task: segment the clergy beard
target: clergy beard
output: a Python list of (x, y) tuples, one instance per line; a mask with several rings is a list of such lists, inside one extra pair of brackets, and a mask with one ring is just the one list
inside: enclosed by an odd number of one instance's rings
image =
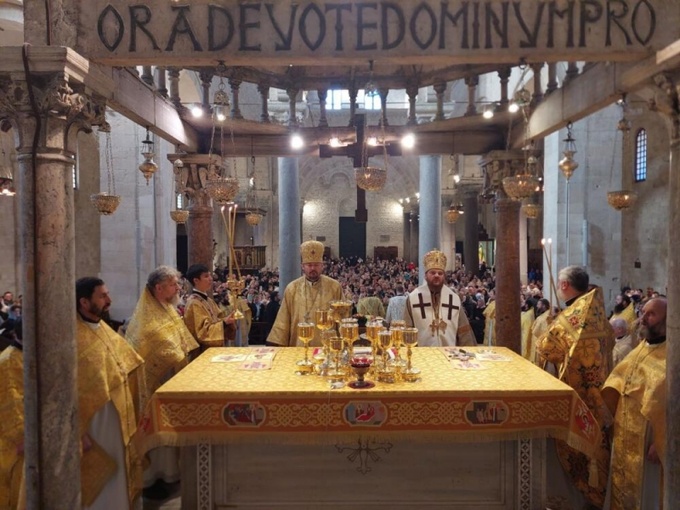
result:
[(615, 314), (619, 314), (624, 311), (627, 306), (623, 303), (618, 303), (620, 304), (615, 304), (614, 309), (615, 310), (613, 310)]
[(90, 303), (90, 305), (87, 312), (101, 319), (103, 318), (105, 312), (108, 311), (109, 307), (107, 306), (103, 308), (98, 307), (95, 303)]
[(166, 299), (166, 303), (173, 306), (177, 306), (180, 302), (180, 298), (179, 294), (175, 294), (172, 296), (167, 300)]

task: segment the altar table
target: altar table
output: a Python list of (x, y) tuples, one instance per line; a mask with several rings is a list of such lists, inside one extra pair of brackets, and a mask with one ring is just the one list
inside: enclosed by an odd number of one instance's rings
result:
[(210, 360), (218, 354), (253, 353), (251, 348), (214, 348), (208, 350), (155, 392), (141, 427), (141, 447), (145, 451), (164, 444), (183, 447), (182, 483), (183, 509), (244, 508), (258, 509), (293, 508), (325, 509), (354, 508), (483, 508), (524, 509), (545, 508), (545, 437), (559, 438), (588, 455), (594, 455), (601, 436), (593, 416), (574, 390), (507, 349), (492, 349), (510, 360), (480, 362), (481, 370), (456, 370), (440, 348), (414, 348), (413, 363), (423, 374), (417, 383), (376, 384), (372, 389), (330, 389), (329, 382), (317, 376), (296, 376), (294, 363), (303, 357), (303, 348), (278, 348), (271, 370), (243, 370), (241, 362), (217, 363)]

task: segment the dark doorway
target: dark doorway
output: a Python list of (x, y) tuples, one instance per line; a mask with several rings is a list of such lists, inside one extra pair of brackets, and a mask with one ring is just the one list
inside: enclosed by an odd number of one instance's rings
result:
[(365, 260), (366, 258), (366, 223), (357, 223), (354, 217), (339, 217), (339, 256), (347, 258), (350, 257), (360, 257)]

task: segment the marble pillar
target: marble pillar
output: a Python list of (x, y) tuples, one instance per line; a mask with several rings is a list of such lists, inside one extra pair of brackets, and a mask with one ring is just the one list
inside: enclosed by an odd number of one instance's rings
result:
[(279, 205), (279, 293), (282, 299), (286, 285), (301, 275), (299, 247), (301, 242), (300, 207), (299, 172), (298, 159), (293, 157), (278, 158)]
[(667, 308), (666, 326), (667, 340), (666, 379), (667, 384), (666, 407), (666, 454), (664, 462), (663, 501), (663, 508), (675, 508), (680, 495), (680, 409), (674, 401), (680, 394), (680, 346), (678, 342), (680, 335), (680, 251), (675, 248), (675, 242), (677, 223), (680, 219), (680, 181), (678, 177), (680, 170), (680, 93), (678, 89), (680, 77), (664, 73), (654, 77), (655, 86), (651, 88), (654, 95), (650, 105), (651, 109), (662, 114), (666, 121), (669, 132), (670, 144), (668, 214)]
[(435, 155), (420, 156), (420, 178), (419, 182), (420, 200), (419, 243), (418, 255), (419, 277), (419, 282), (424, 282), (424, 276), (425, 272), (422, 263), (424, 256), (428, 251), (441, 248), (441, 156)]
[(185, 165), (181, 168), (172, 167), (175, 175), (175, 186), (176, 192), (185, 194), (189, 200), (187, 209), (189, 213), (187, 225), (188, 265), (203, 264), (212, 270), (214, 257), (213, 248), (213, 228), (212, 224), (213, 212), (213, 206), (212, 201), (205, 188), (205, 184), (210, 173), (208, 169), (211, 160), (214, 165), (222, 165), (222, 160), (218, 155), (198, 154), (172, 154), (167, 157), (172, 163), (179, 155)]
[(473, 189), (467, 189), (463, 191), (464, 245), (464, 257), (466, 273), (470, 275), (474, 275), (478, 274), (479, 266), (479, 223), (478, 200), (478, 188)]
[(509, 348), (521, 355), (521, 323), (519, 261), (519, 224), (520, 202), (505, 197), (497, 198), (496, 203), (497, 214), (496, 219), (497, 244), (496, 253), (496, 310), (495, 333), (497, 345)]
[(88, 97), (76, 93), (71, 89), (64, 72), (41, 76), (41, 81), (29, 89), (25, 82), (5, 81), (0, 87), (0, 105), (12, 105), (9, 110), (0, 110), (0, 120), (8, 120), (14, 129), (20, 173), (17, 177), (19, 209), (19, 229), (23, 300), (24, 388), (24, 449), (27, 508), (33, 510), (48, 508), (80, 508), (80, 432), (78, 428), (77, 349), (75, 334), (75, 237), (73, 183), (77, 131), (91, 128), (91, 122), (102, 117), (103, 107), (92, 103)]

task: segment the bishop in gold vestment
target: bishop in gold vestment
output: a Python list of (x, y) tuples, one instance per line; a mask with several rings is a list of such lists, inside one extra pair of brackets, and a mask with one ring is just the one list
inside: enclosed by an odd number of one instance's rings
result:
[[(571, 266), (560, 271), (558, 279), (558, 291), (568, 304), (567, 308), (561, 312), (551, 324), (537, 346), (537, 351), (542, 360), (555, 364), (558, 378), (576, 390), (593, 414), (602, 428), (610, 425), (612, 418), (605, 405), (600, 391), (610, 371), (613, 342), (613, 333), (605, 314), (603, 299), (599, 288), (588, 291), (588, 275), (582, 268)], [(603, 506), (608, 474), (609, 449), (604, 440), (596, 465), (583, 455), (560, 441), (556, 442), (558, 454), (561, 463), (575, 485), (591, 504), (599, 508)]]
[(611, 510), (658, 508), (662, 498), (661, 483), (661, 471), (648, 458), (652, 451), (663, 467), (666, 449), (666, 352), (665, 325), (666, 301), (662, 298), (656, 298), (645, 304), (641, 321), (641, 334), (645, 339), (618, 364), (607, 380), (603, 389), (603, 395), (611, 411), (615, 413), (612, 447), (611, 478)]
[[(343, 300), (342, 288), (339, 282), (322, 274), (324, 245), (317, 241), (306, 241), (301, 246), (302, 270), (305, 275), (289, 283), (286, 287), (280, 307), (273, 326), (267, 338), (267, 343), (283, 346), (298, 346), (297, 324), (305, 321), (314, 322), (316, 310), (329, 310), (331, 301)], [(314, 345), (320, 345), (319, 329), (315, 328), (315, 339), (310, 343)]]

